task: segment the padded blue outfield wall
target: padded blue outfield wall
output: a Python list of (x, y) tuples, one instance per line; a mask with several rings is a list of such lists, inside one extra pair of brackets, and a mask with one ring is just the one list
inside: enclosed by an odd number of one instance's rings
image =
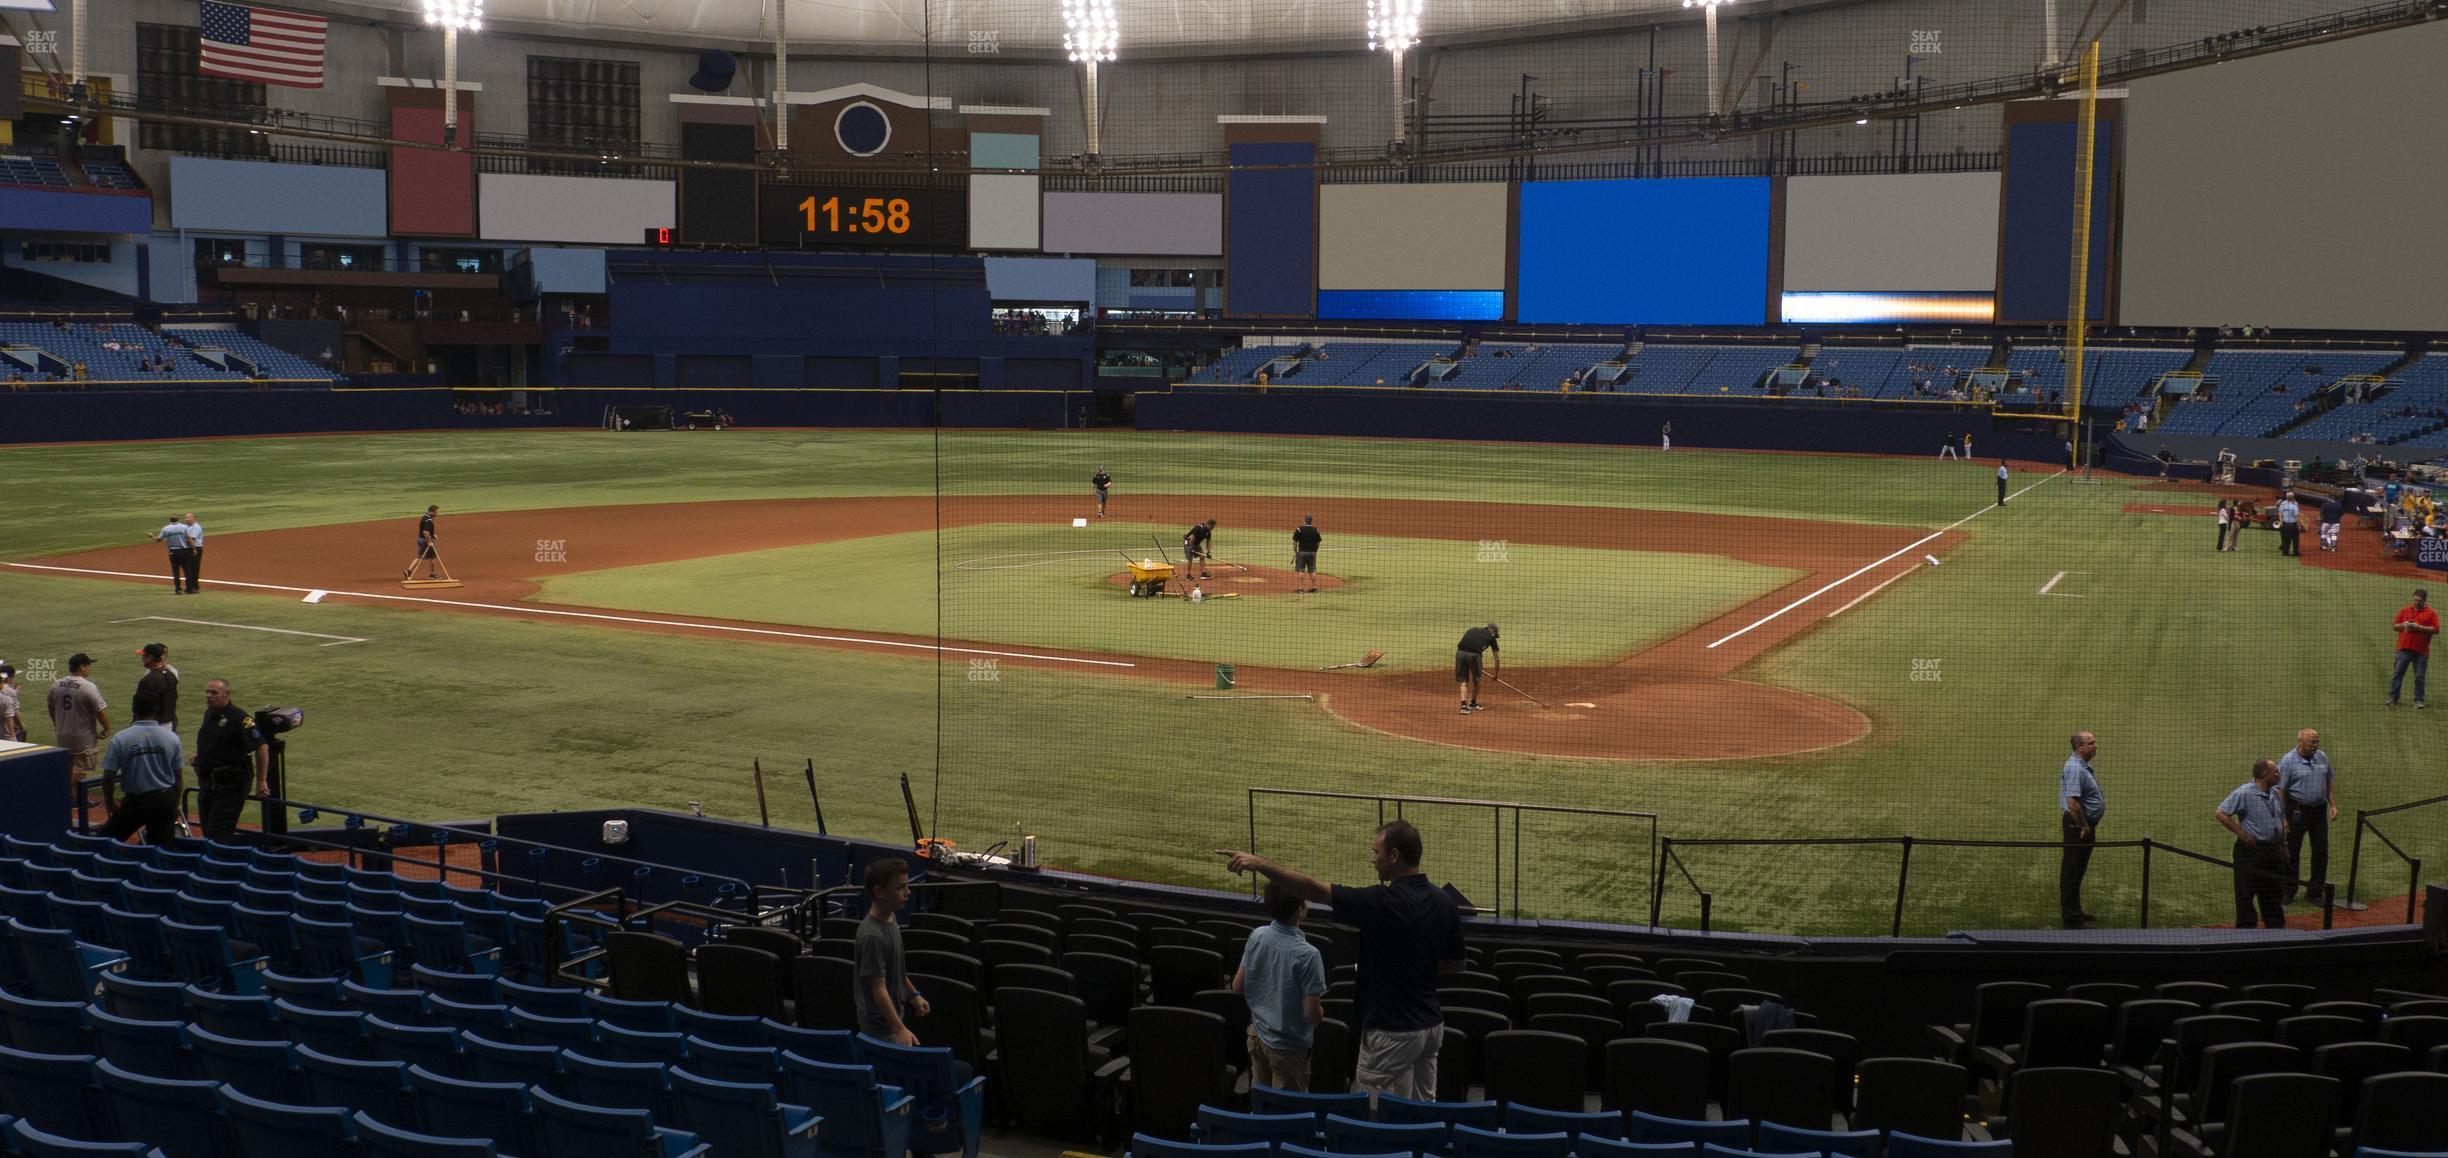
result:
[(1987, 415), (1969, 410), (1850, 404), (1669, 403), (1636, 401), (1624, 396), (1283, 388), (1267, 392), (1191, 391), (1139, 395), (1135, 407), (1137, 429), (1154, 430), (1656, 446), (1662, 423), (1672, 421), (1677, 447), (1933, 455), (1946, 434), (1971, 428), (1979, 457), (2053, 462), (2063, 458), (2062, 437), (1996, 431)]
[(1085, 426), (1093, 412), (1094, 395), (1087, 391), (957, 390), (938, 393), (926, 390), (565, 390), (530, 393), (555, 407), (552, 415), (466, 417), (453, 411), (454, 394), (445, 388), (359, 391), (294, 390), (31, 393), (0, 397), (0, 444), (444, 429), (598, 428), (605, 406), (669, 406), (679, 410), (726, 409), (742, 426), (901, 427), (933, 425), (940, 397), (942, 426), (992, 428), (1053, 428)]

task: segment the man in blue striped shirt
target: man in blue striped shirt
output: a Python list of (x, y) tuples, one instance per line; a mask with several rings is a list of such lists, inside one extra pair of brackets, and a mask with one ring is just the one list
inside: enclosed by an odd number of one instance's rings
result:
[(163, 847), (173, 838), (180, 811), (178, 786), (183, 754), (179, 736), (158, 721), (162, 708), (157, 698), (141, 697), (135, 703), (135, 722), (112, 736), (102, 758), (104, 772), (116, 774), (125, 792), (100, 833), (115, 842), (142, 828), (147, 843)]
[(2104, 797), (2091, 764), (2098, 747), (2095, 735), (2085, 730), (2071, 734), (2071, 754), (2062, 767), (2058, 794), (2064, 848), (2061, 857), (2060, 888), (2061, 918), (2065, 929), (2082, 929), (2096, 920), (2081, 908), (2081, 886), (2096, 843), (2096, 828), (2104, 817)]
[(194, 543), (190, 531), (178, 515), (173, 514), (166, 525), (150, 536), (152, 540), (163, 544), (167, 549), (174, 594), (192, 593), (193, 589)]
[(2277, 762), (2264, 758), (2253, 763), (2251, 780), (2230, 792), (2214, 813), (2215, 819), (2237, 837), (2233, 852), (2236, 928), (2255, 928), (2255, 906), (2259, 908), (2259, 925), (2272, 929), (2285, 927), (2283, 904), (2286, 882), (2292, 875), (2285, 856), (2286, 825)]

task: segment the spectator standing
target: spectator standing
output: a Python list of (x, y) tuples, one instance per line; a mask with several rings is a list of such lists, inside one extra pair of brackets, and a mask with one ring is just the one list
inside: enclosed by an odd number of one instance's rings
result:
[(2225, 552), (2228, 548), (2227, 542), (2231, 521), (2231, 502), (2222, 499), (2218, 506), (2216, 516), (2216, 538), (2214, 544), (2214, 552)]
[(2319, 529), (2319, 550), (2333, 552), (2337, 550), (2345, 506), (2343, 499), (2340, 495), (2331, 495), (2320, 504), (2318, 517)]
[(162, 529), (150, 536), (152, 541), (163, 543), (167, 550), (174, 594), (184, 594), (192, 590), (194, 558), (189, 533), (178, 515), (173, 514)]
[[(2327, 881), (2328, 825), (2338, 814), (2334, 796), (2334, 775), (2330, 758), (2321, 748), (2319, 731), (2307, 727), (2299, 731), (2297, 744), (2278, 760), (2279, 785), (2286, 807), (2287, 835), (2287, 860), (2291, 867), (2284, 898), (2291, 904), (2308, 880), (2315, 889)], [(2309, 873), (2304, 872), (2300, 854), (2308, 834), (2314, 853)]]
[(178, 736), (158, 721), (159, 704), (141, 696), (135, 704), (135, 722), (112, 738), (101, 760), (106, 775), (118, 775), (128, 789), (125, 799), (113, 811), (99, 833), (116, 842), (141, 829), (147, 843), (163, 847), (175, 836), (179, 813), (179, 774), (182, 752)]
[(92, 658), (81, 651), (68, 658), (66, 675), (55, 681), (46, 693), (46, 709), (53, 726), (56, 745), (70, 752), (71, 781), (70, 794), (73, 798), (76, 780), (100, 771), (100, 741), (111, 732), (106, 702), (90, 677)]
[(854, 994), (859, 1032), (903, 1046), (918, 1046), (918, 1037), (906, 1026), (909, 1017), (923, 1017), (931, 1010), (928, 1002), (906, 975), (900, 929), (895, 916), (910, 896), (907, 861), (891, 856), (869, 863), (864, 880), (869, 909), (859, 925), (854, 942), (855, 979)]
[(2299, 539), (2300, 535), (2300, 507), (2291, 491), (2284, 493), (2277, 508), (2278, 528), (2280, 535), (2280, 548), (2282, 556), (2300, 557)]
[[(1322, 536), (1314, 526), (1314, 516), (1305, 515), (1301, 526), (1291, 533), (1294, 547), (1293, 559), (1296, 592), (1316, 592), (1316, 558)], [(1307, 587), (1301, 586), (1305, 574)]]
[(2001, 507), (2007, 504), (2007, 490), (2009, 478), (2009, 468), (2005, 461), (2001, 460), (1997, 467), (1996, 478), (1997, 496), (1996, 505)]
[(11, 665), (0, 661), (0, 741), (26, 741), (26, 732), (23, 724), (21, 699), (16, 669)]
[(1256, 871), (1304, 901), (1332, 903), (1335, 918), (1356, 927), (1360, 932), (1355, 1009), (1360, 1036), (1353, 1090), (1425, 1101), (1435, 1099), (1443, 1023), (1436, 987), (1441, 968), (1458, 967), (1464, 953), (1459, 908), (1451, 895), (1429, 883), (1420, 866), (1423, 849), (1419, 831), (1403, 819), (1380, 826), (1371, 844), (1371, 860), (1381, 883), (1365, 888), (1331, 884), (1250, 853), (1219, 849), (1229, 872)]
[(2425, 708), (2425, 697), (2428, 653), (2433, 637), (2439, 632), (2440, 622), (2437, 612), (2427, 607), (2427, 590), (2415, 589), (2413, 602), (2398, 613), (2393, 626), (2398, 635), (2393, 672), (2386, 706), (2397, 707), (2404, 677), (2409, 667), (2414, 671), (2415, 708)]
[(2095, 734), (2080, 730), (2070, 736), (2072, 753), (2061, 768), (2061, 785), (2058, 792), (2064, 849), (2061, 856), (2060, 899), (2062, 925), (2068, 929), (2082, 929), (2097, 920), (2081, 908), (2081, 888), (2096, 842), (2096, 830), (2104, 818), (2104, 798), (2092, 764), (2098, 746)]
[(1251, 1084), (1299, 1092), (1309, 1090), (1314, 1027), (1323, 1020), (1322, 998), (1327, 986), (1321, 952), (1299, 931), (1308, 903), (1270, 879), (1263, 892), (1270, 923), (1257, 929), (1247, 940), (1230, 988), (1243, 996), (1251, 1013), (1246, 1045), (1251, 1062)]
[(167, 645), (156, 642), (144, 645), (139, 655), (146, 673), (140, 677), (134, 696), (135, 702), (142, 703), (150, 697), (160, 709), (153, 717), (175, 732), (178, 726), (178, 694), (179, 672), (167, 662)]
[(2273, 929), (2285, 927), (2283, 904), (2288, 868), (2285, 855), (2286, 829), (2277, 762), (2264, 758), (2253, 763), (2251, 780), (2231, 791), (2214, 812), (2215, 819), (2237, 837), (2233, 852), (2236, 928), (2255, 928), (2257, 906), (2260, 926)]
[(200, 793), (199, 811), (206, 839), (228, 840), (235, 831), (250, 788), (258, 796), (268, 791), (269, 746), (249, 714), (233, 705), (231, 686), (226, 679), (212, 678), (205, 684), (206, 711), (198, 729), (192, 763), (196, 771)]
[(191, 554), (187, 575), (186, 593), (191, 594), (197, 593), (204, 552), (204, 530), (192, 512), (183, 515), (180, 521), (186, 529)]

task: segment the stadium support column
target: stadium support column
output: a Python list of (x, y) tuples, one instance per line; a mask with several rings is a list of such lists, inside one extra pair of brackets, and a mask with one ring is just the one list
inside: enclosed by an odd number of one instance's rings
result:
[(773, 107), (776, 111), (774, 133), (776, 153), (785, 154), (789, 152), (789, 119), (788, 82), (789, 60), (786, 44), (786, 24), (787, 0), (775, 0)]
[(1398, 149), (1406, 142), (1405, 85), (1405, 53), (1399, 50), (1388, 52), (1391, 64), (1393, 125), (1392, 140)]
[(1082, 92), (1086, 150), (1087, 156), (1094, 157), (1101, 155), (1100, 126), (1099, 65), (1097, 59), (1091, 58), (1083, 61)]
[[(86, 78), (87, 45), (89, 22), (89, 9), (93, 0), (71, 0), (71, 25), (70, 82), (77, 95), (76, 100), (82, 101), (82, 88)], [(11, 77), (8, 83), (15, 84), (15, 78)]]
[(2043, 70), (2053, 70), (2061, 61), (2057, 46), (2059, 39), (2059, 23), (2056, 0), (2043, 0), (2044, 18), (2044, 41), (2041, 65)]
[(1718, 7), (1733, 0), (1683, 0), (1684, 8), (1701, 7), (1704, 11), (1706, 66), (1706, 111), (1713, 120), (1721, 114), (1723, 100), (1720, 73), (1718, 22)]
[(483, 0), (423, 0), (425, 24), (440, 27), (443, 33), (443, 144), (447, 147), (454, 146), (457, 126), (457, 76), (458, 36), (461, 31), (475, 32), (481, 28)]

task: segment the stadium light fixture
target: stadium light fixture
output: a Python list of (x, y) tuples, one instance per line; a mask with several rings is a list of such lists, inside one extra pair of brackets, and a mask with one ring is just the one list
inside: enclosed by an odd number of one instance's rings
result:
[(483, 12), (483, 0), (423, 0), (424, 21), (427, 25), (441, 27), (444, 40), (444, 145), (454, 144), (457, 124), (456, 109), (458, 36), (461, 31), (475, 32), (480, 30)]
[(1706, 72), (1706, 97), (1708, 114), (1713, 118), (1720, 115), (1721, 88), (1718, 37), (1718, 7), (1733, 0), (1683, 0), (1683, 7), (1704, 9), (1707, 65)]
[(1099, 64), (1114, 61), (1118, 47), (1119, 27), (1113, 0), (1063, 0), (1062, 13), (1065, 26), (1064, 46), (1069, 59), (1082, 65), (1082, 95), (1086, 133), (1087, 155), (1092, 158), (1100, 153), (1101, 104), (1098, 93)]
[(1390, 61), (1393, 92), (1393, 141), (1396, 148), (1401, 148), (1406, 140), (1406, 121), (1404, 108), (1407, 96), (1404, 77), (1406, 52), (1417, 43), (1425, 0), (1369, 0), (1366, 7), (1369, 50), (1386, 52)]

